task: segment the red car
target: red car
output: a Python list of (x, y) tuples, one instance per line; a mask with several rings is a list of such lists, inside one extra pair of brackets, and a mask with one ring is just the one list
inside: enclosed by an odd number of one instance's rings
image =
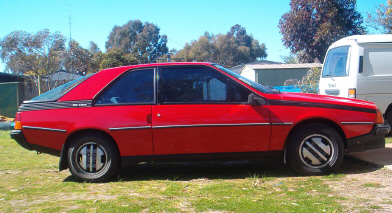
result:
[(308, 175), (329, 174), (341, 164), (345, 152), (353, 152), (385, 147), (385, 135), (390, 131), (390, 126), (384, 123), (383, 117), (375, 104), (361, 100), (311, 94), (283, 93), (255, 83), (233, 72), (213, 63), (164, 63), (129, 66), (107, 69), (68, 83), (22, 104), (16, 116), (15, 128), (10, 136), (26, 149), (60, 156), (59, 169), (63, 170), (68, 168), (73, 175), (86, 181), (104, 181), (114, 175), (120, 167), (125, 167), (138, 162), (155, 161), (217, 160), (277, 158), (289, 163), (299, 173)]

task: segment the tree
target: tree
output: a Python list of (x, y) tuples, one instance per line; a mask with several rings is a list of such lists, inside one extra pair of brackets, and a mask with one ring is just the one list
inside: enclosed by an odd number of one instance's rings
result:
[(310, 69), (309, 69), (307, 73), (301, 80), (295, 79), (289, 79), (284, 82), (284, 86), (294, 86), (300, 88), (302, 93), (312, 93), (317, 94), (318, 92), (321, 69), (315, 67)]
[(69, 41), (69, 45), (66, 56), (64, 61), (63, 66), (69, 73), (77, 73), (82, 72), (87, 73), (88, 69), (89, 71), (89, 66), (93, 56), (93, 54), (91, 51), (80, 46), (78, 42), (74, 40)]
[(254, 39), (253, 36), (246, 33), (246, 29), (237, 24), (233, 26), (227, 34), (222, 34), (212, 35), (207, 32), (196, 41), (191, 41), (190, 43), (186, 43), (183, 49), (179, 51), (174, 57), (177, 58), (182, 58), (186, 61), (210, 61), (229, 67), (250, 62), (267, 57), (266, 48), (264, 43), (260, 44), (258, 40)]
[(291, 0), (290, 6), (291, 8), (289, 12), (283, 15), (279, 22), (280, 33), (283, 35), (282, 41), (286, 47), (290, 48), (292, 53), (303, 52), (300, 56), (299, 61), (302, 62), (313, 62), (315, 58), (322, 62), (329, 46), (338, 39), (351, 35), (366, 33), (365, 28), (363, 26), (363, 20), (361, 14), (356, 11), (356, 0)]
[(386, 5), (382, 4), (381, 3), (377, 9), (375, 14), (368, 13), (368, 17), (366, 21), (368, 23), (374, 28), (379, 31), (383, 33), (390, 34), (392, 33), (392, 0), (388, 0)]
[(145, 22), (144, 24), (139, 20), (132, 20), (122, 26), (114, 26), (109, 36), (105, 46), (106, 46), (107, 51), (114, 48), (118, 49), (126, 53), (132, 54), (139, 62), (144, 63), (148, 63), (155, 62), (155, 60), (164, 55), (169, 51), (166, 45), (167, 41), (167, 35), (160, 35), (160, 28), (152, 23)]
[(95, 62), (99, 64), (99, 70), (100, 70), (112, 67), (117, 67), (121, 66), (137, 64), (138, 63), (137, 59), (130, 54), (124, 53), (122, 50), (114, 48), (105, 53), (99, 53), (94, 56), (93, 60), (95, 60)]
[(43, 75), (56, 71), (62, 66), (62, 62), (66, 52), (65, 44), (66, 38), (58, 32), (51, 33), (46, 29), (33, 34), (31, 34), (24, 31), (15, 31), (7, 35), (0, 41), (1, 57), (2, 60), (5, 64), (5, 71), (20, 74)]

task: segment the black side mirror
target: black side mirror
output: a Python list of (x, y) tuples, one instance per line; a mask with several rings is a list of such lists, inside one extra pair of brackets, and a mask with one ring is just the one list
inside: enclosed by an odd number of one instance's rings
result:
[(265, 105), (267, 104), (266, 100), (252, 93), (248, 96), (248, 103), (247, 103), (248, 105), (257, 106)]

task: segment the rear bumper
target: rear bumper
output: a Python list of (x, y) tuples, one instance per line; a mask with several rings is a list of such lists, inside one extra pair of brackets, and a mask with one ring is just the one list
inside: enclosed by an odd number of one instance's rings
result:
[(349, 152), (359, 152), (367, 150), (374, 149), (385, 148), (385, 137), (389, 132), (391, 128), (388, 124), (377, 124), (379, 125), (375, 125), (371, 132), (368, 134), (360, 136), (353, 138), (347, 139), (347, 147), (346, 151)]
[(10, 134), (10, 137), (16, 141), (20, 146), (28, 150), (33, 150), (33, 148), (31, 146), (26, 140), (21, 130), (12, 130)]

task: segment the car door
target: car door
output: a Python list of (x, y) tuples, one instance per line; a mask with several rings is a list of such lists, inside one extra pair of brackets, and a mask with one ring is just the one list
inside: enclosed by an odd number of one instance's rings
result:
[(95, 104), (94, 111), (90, 112), (97, 114), (93, 117), (99, 117), (100, 127), (105, 127), (118, 145), (121, 156), (153, 155), (151, 124), (151, 105), (156, 104), (155, 85), (155, 78), (156, 74), (154, 68), (129, 71), (119, 77), (100, 93), (95, 100)]
[(153, 136), (154, 155), (201, 153), (222, 153), (267, 151), (269, 149), (270, 133), (270, 120), (267, 106), (253, 106), (246, 104), (251, 91), (245, 87), (219, 71), (208, 67), (185, 67), (162, 67), (159, 71), (159, 82), (158, 86), (159, 94), (159, 104), (152, 107)]

